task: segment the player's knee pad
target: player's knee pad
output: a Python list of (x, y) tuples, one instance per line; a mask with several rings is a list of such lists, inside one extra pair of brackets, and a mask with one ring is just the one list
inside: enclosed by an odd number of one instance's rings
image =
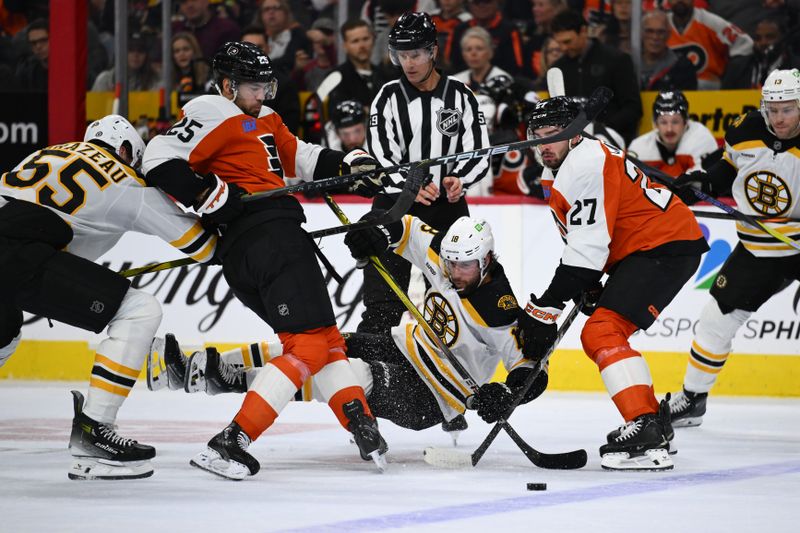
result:
[[(157, 299), (149, 293), (130, 287), (108, 327), (108, 345), (105, 340), (98, 351), (108, 356), (118, 355), (123, 356), (131, 355), (144, 357), (148, 352), (148, 348), (160, 324), (162, 317), (161, 307)], [(105, 353), (112, 349), (113, 353)]]
[(706, 305), (701, 313), (695, 334), (695, 341), (704, 349), (716, 354), (722, 354), (729, 353), (732, 347), (732, 341), (737, 331), (752, 313), (748, 311), (737, 309), (724, 314), (717, 301), (712, 298)]
[(329, 353), (328, 339), (324, 327), (300, 333), (282, 333), (278, 335), (283, 345), (283, 354), (290, 355), (297, 361), (305, 366), (309, 375), (313, 375), (320, 371), (328, 361)]
[(600, 306), (587, 321), (581, 333), (581, 343), (586, 354), (594, 361), (598, 352), (605, 349), (628, 345), (628, 339), (638, 327), (618, 313)]

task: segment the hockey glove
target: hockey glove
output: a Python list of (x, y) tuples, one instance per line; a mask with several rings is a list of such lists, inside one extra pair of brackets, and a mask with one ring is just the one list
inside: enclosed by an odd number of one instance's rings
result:
[(589, 316), (593, 314), (597, 307), (604, 287), (600, 281), (596, 281), (591, 287), (583, 290), (581, 294), (572, 299), (575, 304), (583, 301), (583, 305), (581, 311), (584, 315)]
[(557, 327), (556, 322), (564, 308), (564, 304), (546, 295), (539, 299), (531, 293), (531, 299), (520, 313), (518, 319), (518, 337), (524, 357), (533, 361), (537, 361), (544, 357), (549, 349), (554, 343), (557, 336)]
[(246, 191), (234, 184), (225, 182), (211, 172), (203, 179), (208, 185), (207, 192), (202, 199), (197, 202), (194, 207), (197, 213), (201, 215), (204, 225), (220, 226), (229, 223), (240, 215), (244, 208), (241, 197)]
[[(391, 241), (391, 237), (389, 231), (384, 227), (380, 225), (374, 226), (347, 232), (344, 241), (346, 245), (350, 250), (352, 257), (356, 259), (358, 268), (363, 268), (368, 264), (370, 256), (381, 256), (388, 248)], [(374, 210), (364, 215), (359, 221), (375, 219), (385, 212), (381, 210)]]
[(707, 194), (711, 194), (710, 181), (706, 172), (697, 170), (679, 175), (669, 186), (672, 191), (676, 195), (688, 206), (693, 205), (701, 200), (695, 194), (692, 189), (700, 190)]
[[(355, 149), (346, 154), (342, 162), (342, 174), (347, 174), (370, 171), (379, 167), (379, 163), (366, 152), (360, 149)], [(348, 192), (369, 198), (375, 196), (384, 186), (382, 174), (377, 173), (365, 175), (358, 179), (349, 186)]]
[[(533, 372), (533, 368), (523, 367), (518, 367), (510, 372), (507, 377), (505, 383), (512, 392), (515, 398), (519, 395), (527, 380)], [(542, 369), (536, 377), (533, 383), (524, 396), (520, 403), (527, 403), (535, 399), (541, 395), (547, 387), (549, 379), (546, 370)]]
[(476, 409), (479, 416), (487, 423), (494, 423), (506, 414), (514, 400), (514, 396), (512, 392), (505, 383), (497, 383), (495, 382), (482, 385), (475, 394), (471, 402), (471, 406)]

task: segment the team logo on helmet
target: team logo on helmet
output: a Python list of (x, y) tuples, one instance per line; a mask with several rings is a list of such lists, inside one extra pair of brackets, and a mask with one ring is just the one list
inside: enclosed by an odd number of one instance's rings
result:
[(459, 130), (462, 114), (460, 110), (454, 109), (447, 109), (443, 108), (437, 111), (437, 117), (436, 124), (437, 128), (441, 134), (451, 137), (457, 136)]
[(440, 293), (431, 291), (426, 297), (424, 304), (423, 315), (425, 319), (439, 338), (449, 347), (456, 343), (459, 332), (459, 327), (455, 312), (449, 302)]
[(792, 203), (791, 193), (785, 181), (775, 174), (770, 172), (761, 171), (748, 175), (744, 181), (744, 188), (748, 202), (754, 210), (762, 214), (772, 216), (778, 216), (786, 213)]

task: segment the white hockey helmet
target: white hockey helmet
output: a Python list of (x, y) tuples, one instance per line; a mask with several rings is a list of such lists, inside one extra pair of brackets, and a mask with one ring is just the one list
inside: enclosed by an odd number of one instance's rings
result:
[(84, 142), (92, 140), (99, 140), (111, 146), (118, 154), (120, 148), (126, 141), (129, 143), (132, 158), (131, 167), (138, 168), (141, 163), (145, 147), (145, 143), (135, 128), (123, 116), (111, 114), (91, 123), (87, 128), (84, 137)]
[(470, 217), (462, 216), (453, 223), (441, 241), (440, 250), (440, 256), (444, 261), (445, 272), (449, 278), (453, 263), (464, 263), (476, 261), (479, 268), (480, 276), (475, 286), (480, 285), (487, 273), (494, 247), (494, 240), (491, 228), (485, 220)]
[(795, 69), (777, 69), (772, 71), (767, 77), (762, 88), (762, 96), (760, 110), (768, 129), (772, 132), (772, 128), (768, 119), (766, 108), (766, 102), (780, 102), (795, 101), (800, 108), (800, 70)]

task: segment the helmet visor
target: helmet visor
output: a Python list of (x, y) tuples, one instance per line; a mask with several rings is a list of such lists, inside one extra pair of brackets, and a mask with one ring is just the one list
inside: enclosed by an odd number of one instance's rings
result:
[(479, 282), (481, 278), (481, 269), (478, 259), (466, 261), (454, 261), (445, 259), (444, 263), (446, 275), (458, 292), (471, 287)]
[(390, 58), (393, 65), (401, 67), (404, 65), (421, 65), (429, 62), (433, 60), (433, 46), (410, 50), (398, 50), (390, 46), (389, 51)]
[(244, 96), (251, 96), (265, 100), (270, 100), (274, 99), (277, 92), (277, 80), (274, 78), (267, 82), (245, 81), (238, 82), (238, 91)]

